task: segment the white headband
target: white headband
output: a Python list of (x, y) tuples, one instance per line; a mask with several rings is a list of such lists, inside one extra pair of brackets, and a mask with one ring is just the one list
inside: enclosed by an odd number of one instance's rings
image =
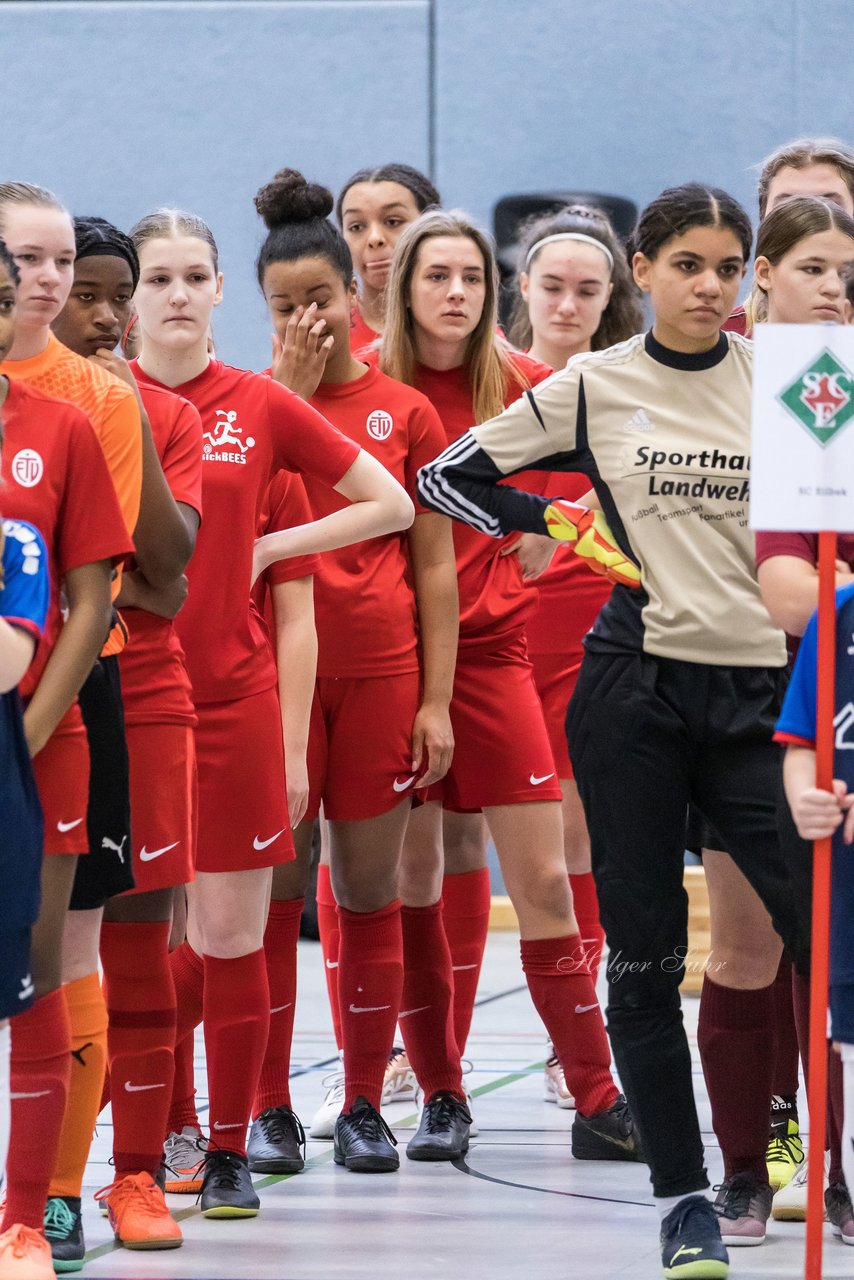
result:
[(576, 241), (592, 245), (601, 251), (606, 258), (611, 272), (614, 268), (614, 257), (608, 246), (594, 237), (578, 232), (563, 232), (547, 236), (537, 241), (528, 252), (525, 262), (525, 271), (529, 267), (533, 256), (545, 245), (560, 241)]

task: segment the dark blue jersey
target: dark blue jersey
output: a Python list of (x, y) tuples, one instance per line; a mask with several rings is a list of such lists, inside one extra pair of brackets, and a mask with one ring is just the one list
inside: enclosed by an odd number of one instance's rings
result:
[[(14, 690), (0, 696), (0, 930), (18, 930), (33, 923), (38, 914), (40, 869), (43, 844), (42, 816), (23, 728), (22, 709), (18, 692)], [(38, 639), (44, 625), (49, 596), (47, 554), (41, 535), (32, 525), (7, 519), (3, 524), (5, 539), (2, 561), (3, 579), (0, 588), (0, 617)]]

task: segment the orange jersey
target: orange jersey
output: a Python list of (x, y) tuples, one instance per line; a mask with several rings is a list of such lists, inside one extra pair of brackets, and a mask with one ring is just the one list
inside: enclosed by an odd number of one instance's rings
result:
[[(109, 372), (65, 347), (51, 334), (46, 348), (36, 356), (21, 360), (5, 360), (3, 367), (4, 374), (50, 396), (70, 403), (83, 410), (91, 422), (106, 460), (128, 536), (132, 540), (139, 513), (142, 476), (142, 454), (141, 421), (136, 397), (132, 389)], [(115, 627), (102, 653), (111, 654), (119, 652), (124, 646), (124, 628)], [(118, 569), (113, 587), (113, 599), (119, 594), (121, 573)]]

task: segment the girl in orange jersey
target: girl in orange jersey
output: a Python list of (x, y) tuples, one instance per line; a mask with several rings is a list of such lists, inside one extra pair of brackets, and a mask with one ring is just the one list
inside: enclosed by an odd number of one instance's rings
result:
[(405, 227), (426, 210), (441, 203), (439, 192), (425, 175), (407, 164), (391, 163), (381, 166), (359, 170), (344, 184), (336, 202), (336, 216), (351, 252), (353, 263), (361, 284), (359, 295), (353, 300), (351, 310), (351, 347), (354, 352), (375, 340), (384, 330), (385, 296), (395, 244)]
[[(502, 545), (455, 523), (454, 533), (460, 596), (460, 640), (451, 710), (455, 756), (446, 778), (426, 796), (461, 814), (482, 809), (497, 849), (507, 887), (519, 916), (523, 965), (533, 999), (549, 1033), (579, 1106), (571, 1136), (576, 1158), (639, 1159), (639, 1148), (630, 1114), (611, 1077), (609, 1046), (574, 913), (563, 853), (560, 804), (562, 795), (541, 706), (525, 648), (525, 625), (536, 603), (523, 581), (517, 557), (501, 555)], [(449, 445), (488, 413), (516, 400), (524, 390), (548, 377), (552, 371), (530, 357), (510, 351), (496, 334), (497, 268), (489, 241), (464, 215), (431, 210), (406, 229), (398, 244), (389, 284), (387, 322), (379, 354), (380, 369), (423, 391), (438, 410)], [(414, 815), (404, 860), (402, 892), (418, 901), (427, 890), (427, 850), (434, 846), (437, 803)]]
[[(195, 880), (189, 890), (188, 940), (173, 955), (178, 1001), (178, 1040), (204, 1019), (210, 1095), (210, 1148), (206, 1154), (201, 1206), (206, 1217), (253, 1216), (259, 1208), (246, 1161), (245, 1135), (268, 1035), (270, 1004), (263, 945), (273, 867), (293, 859), (275, 666), (266, 633), (248, 594), (253, 577), (276, 559), (338, 547), (409, 526), (413, 504), (388, 473), (296, 396), (268, 378), (224, 365), (208, 353), (211, 313), (223, 296), (216, 244), (207, 224), (193, 215), (163, 209), (142, 219), (131, 232), (140, 257), (141, 276), (136, 298), (142, 348), (132, 367), (139, 383), (175, 390), (196, 406), (202, 418), (204, 520), (189, 571), (189, 597), (176, 622), (187, 660), (199, 723), (196, 734), (199, 787), (199, 824)], [(253, 545), (270, 474), (284, 467), (307, 474), (322, 484), (336, 489), (351, 503), (316, 522), (267, 536), (259, 556)]]
[[(622, 248), (605, 214), (586, 206), (573, 206), (528, 222), (521, 237), (520, 274), (509, 336), (514, 345), (556, 370), (580, 352), (602, 349), (631, 336), (642, 328), (642, 313)], [(525, 580), (536, 580), (538, 607), (527, 623), (527, 645), (544, 711), (562, 793), (564, 851), (576, 916), (595, 983), (604, 940), (591, 868), (589, 836), (567, 749), (565, 718), (583, 657), (582, 640), (611, 592), (611, 584), (594, 574), (565, 548), (555, 555), (553, 540), (523, 534), (509, 552), (518, 555)], [(575, 1105), (552, 1047), (545, 1069), (545, 1099), (565, 1109)], [(586, 477), (560, 477), (561, 491), (573, 501), (590, 491)]]
[[(332, 877), (339, 906), (340, 948), (334, 972), (344, 1052), (344, 1090), (334, 1131), (336, 1160), (357, 1172), (396, 1168), (399, 1161), (378, 1111), (402, 991), (405, 1041), (427, 1097), (423, 1124), (407, 1148), (411, 1158), (450, 1159), (467, 1147), (468, 1119), (450, 1021), (451, 970), (438, 900), (399, 910), (397, 873), (411, 799), (445, 774), (453, 745), (448, 712), (456, 647), (457, 597), (450, 526), (420, 511), (405, 543), (397, 534), (323, 557), (314, 581), (319, 653), (308, 753), (309, 819), (316, 818), (322, 800), (329, 827)], [(350, 250), (327, 217), (333, 206), (329, 192), (287, 169), (259, 192), (255, 202), (270, 231), (259, 256), (258, 274), (282, 348), (271, 374), (300, 393), (411, 490), (417, 470), (444, 442), (441, 423), (424, 397), (352, 357), (346, 323), (355, 292)], [(284, 1101), (281, 1082), (271, 1091), (262, 1079), (262, 1105), (249, 1147), (259, 1169), (273, 1171), (281, 1144), (270, 1128)], [(273, 900), (280, 911), (305, 892), (304, 869), (283, 868), (276, 871)], [(317, 516), (339, 504), (309, 478), (309, 500)], [(268, 1069), (277, 1057), (284, 1083), (290, 1040), (268, 1050)], [(425, 1002), (414, 984), (424, 979), (429, 962), (433, 996)], [(292, 967), (295, 963), (295, 932), (286, 944)], [(293, 995), (289, 987), (273, 997), (274, 1007)], [(311, 827), (305, 826), (302, 840), (307, 856)]]

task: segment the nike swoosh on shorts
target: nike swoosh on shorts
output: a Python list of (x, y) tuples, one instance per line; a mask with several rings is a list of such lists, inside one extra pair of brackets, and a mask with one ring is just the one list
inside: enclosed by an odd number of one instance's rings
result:
[(402, 792), (409, 788), (416, 780), (416, 775), (414, 774), (402, 782), (397, 779), (394, 780), (393, 785), (393, 790), (398, 793)]
[(529, 780), (530, 784), (534, 786), (540, 785), (555, 776), (553, 772), (541, 777), (538, 777), (533, 774), (530, 775)]
[(147, 862), (157, 858), (166, 852), (176, 847), (181, 841), (177, 841), (154, 851), (148, 851), (144, 846), (140, 853), (140, 861)]
[(260, 851), (265, 849), (269, 846), (283, 834), (286, 828), (283, 828), (272, 837), (262, 841), (257, 835), (253, 842), (253, 846), (256, 851)]
[(57, 830), (61, 833), (65, 833), (77, 827), (83, 822), (83, 818), (79, 818), (70, 822), (58, 821), (57, 824)]

